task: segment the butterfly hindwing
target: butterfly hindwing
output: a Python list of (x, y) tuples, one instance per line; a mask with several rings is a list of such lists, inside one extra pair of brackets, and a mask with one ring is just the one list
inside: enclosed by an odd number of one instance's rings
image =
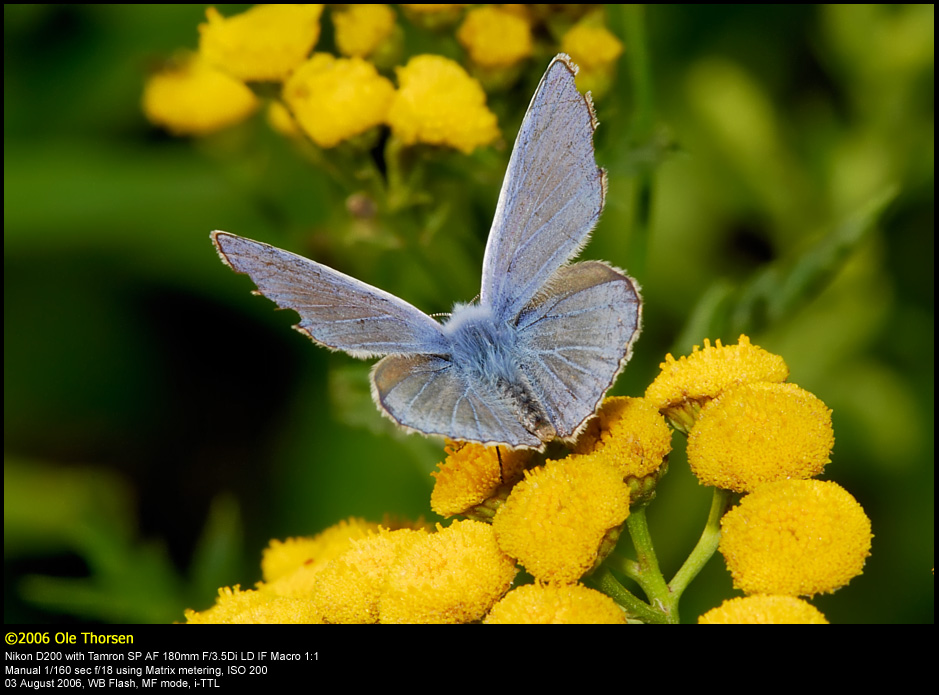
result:
[(545, 291), (523, 310), (518, 322), (518, 346), (521, 368), (526, 375), (533, 391), (561, 438), (570, 438), (595, 410), (631, 353), (633, 343), (639, 332), (641, 317), (641, 304), (635, 282), (619, 271), (600, 261), (587, 261), (567, 266), (559, 270)]
[(428, 434), (439, 434), (454, 439), (487, 443), (500, 443), (515, 447), (542, 447), (542, 442), (522, 426), (504, 401), (474, 382), (456, 365), (447, 359), (433, 355), (415, 356), (391, 355), (380, 360), (372, 370), (373, 397), (384, 412), (400, 425)]

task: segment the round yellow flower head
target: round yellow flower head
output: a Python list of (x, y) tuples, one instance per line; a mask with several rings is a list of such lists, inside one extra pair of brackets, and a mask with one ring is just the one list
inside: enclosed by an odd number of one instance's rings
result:
[(561, 42), (561, 51), (568, 54), (571, 58), (581, 69), (589, 71), (606, 69), (610, 66), (619, 58), (623, 51), (623, 46), (619, 39), (605, 27), (585, 22), (581, 22), (575, 25), (563, 35)]
[(322, 622), (317, 614), (313, 603), (309, 601), (282, 597), (253, 590), (241, 591), (237, 584), (232, 588), (224, 587), (219, 589), (219, 597), (213, 607), (200, 613), (188, 608), (184, 613), (188, 624), (283, 624), (316, 623)]
[(380, 600), (380, 619), (382, 623), (464, 623), (481, 620), (510, 587), (517, 571), (514, 561), (498, 548), (491, 525), (476, 521), (455, 521), (447, 529), (438, 525), (437, 533), (429, 534), (399, 554), (388, 572)]
[(769, 595), (755, 595), (726, 600), (722, 605), (711, 610), (699, 617), (698, 624), (828, 624), (827, 619), (819, 610), (804, 600), (789, 596)]
[(335, 26), (335, 37), (338, 50), (343, 56), (368, 58), (385, 42), (391, 38), (395, 28), (395, 12), (386, 4), (352, 4), (346, 6), (345, 10), (332, 12), (332, 19)]
[(398, 555), (427, 535), (426, 531), (403, 529), (392, 531), (380, 529), (378, 533), (353, 542), (353, 547), (326, 564), (322, 571), (317, 574), (310, 596), (326, 623), (363, 624), (377, 623), (379, 619), (379, 601), (386, 574)]
[(616, 468), (592, 456), (572, 456), (560, 461), (548, 461), (546, 465), (526, 472), (524, 480), (517, 484), (492, 522), (500, 546), (505, 552), (519, 560), (530, 574), (543, 582), (574, 583), (597, 566), (614, 547), (623, 523), (629, 514), (629, 489)]
[(479, 83), (467, 74), (459, 64), (438, 55), (420, 55), (411, 59), (406, 66), (397, 69), (400, 88), (395, 96), (388, 115), (388, 122), (394, 134), (407, 146), (418, 142), (453, 147), (469, 155), (476, 147), (492, 143), (499, 135), (495, 116), (486, 106), (486, 95)]
[(522, 471), (532, 458), (532, 452), (525, 450), (512, 450), (505, 447), (487, 447), (476, 443), (458, 444), (451, 441), (446, 448), (447, 458), (444, 463), (438, 464), (441, 470), (430, 473), (436, 480), (431, 497), (431, 508), (437, 513), (445, 517), (461, 514), (482, 520), (490, 519), (504, 500), (504, 494), (499, 494), (500, 488), (507, 494), (507, 489), (512, 483), (521, 478)]
[(742, 499), (741, 503), (723, 517), (719, 550), (723, 555), (736, 587), (748, 594), (778, 594), (796, 596), (810, 596), (823, 592), (833, 592), (861, 573), (870, 551), (872, 535), (870, 521), (857, 501), (845, 490), (834, 482), (811, 480), (786, 480), (761, 486)]
[[(671, 450), (671, 438), (672, 432), (657, 409), (644, 398), (610, 397), (605, 400), (594, 418), (579, 437), (574, 449), (575, 454), (590, 454), (603, 460), (618, 470), (630, 487), (631, 499), (634, 504), (650, 492), (646, 487), (657, 482), (657, 475)], [(656, 479), (646, 480), (649, 475)]]
[(623, 50), (623, 46), (617, 37), (604, 27), (587, 21), (576, 24), (564, 34), (561, 40), (561, 51), (568, 54), (580, 68), (576, 78), (578, 88), (583, 92), (590, 91), (594, 97), (600, 98), (609, 91), (615, 71), (615, 64)]
[(336, 58), (326, 53), (316, 53), (312, 58), (301, 65), (284, 84), (283, 96), (298, 123), (317, 145), (324, 148), (333, 147), (384, 122), (394, 95), (394, 88), (390, 81), (378, 74), (374, 66), (360, 58)]
[(719, 339), (712, 348), (708, 339), (704, 340), (705, 347), (702, 351), (695, 345), (692, 355), (675, 360), (670, 353), (664, 363), (660, 364), (661, 372), (646, 390), (645, 397), (650, 401), (679, 429), (686, 432), (691, 428), (701, 404), (715, 397), (728, 387), (742, 383), (763, 381), (782, 382), (788, 377), (789, 370), (782, 358), (751, 344), (747, 336), (741, 335), (737, 345), (723, 346)]
[(238, 80), (212, 67), (196, 54), (177, 59), (176, 64), (151, 76), (145, 86), (142, 104), (145, 115), (151, 122), (165, 128), (175, 135), (207, 135), (245, 120), (258, 108), (259, 102), (251, 90)]
[(200, 24), (200, 53), (213, 65), (244, 81), (282, 81), (297, 66), (304, 61), (318, 40), (320, 31), (319, 20), (323, 10), (323, 4), (273, 4), (255, 6), (238, 15), (226, 19), (212, 6), (206, 12), (208, 23)]
[(727, 390), (701, 408), (697, 421), (689, 435), (687, 454), (690, 467), (702, 484), (740, 492), (750, 491), (762, 484), (779, 480), (809, 478), (820, 474), (829, 460), (834, 441), (830, 410), (817, 397), (794, 384), (760, 382), (741, 385)]
[(484, 623), (489, 624), (627, 624), (625, 614), (609, 596), (579, 584), (543, 584), (537, 583), (519, 587), (511, 591), (492, 608)]
[(505, 68), (515, 65), (532, 54), (532, 38), (530, 24), (522, 18), (501, 8), (493, 6), (486, 6), (470, 10), (457, 33), (457, 38), (469, 54), (470, 59), (476, 64), (484, 68)]
[(359, 518), (350, 518), (330, 527), (314, 537), (305, 537), (289, 538), (283, 542), (274, 538), (263, 552), (261, 564), (264, 581), (270, 582), (287, 575), (304, 566), (325, 562), (340, 555), (351, 547), (354, 539), (364, 538), (371, 532), (378, 530), (379, 525)]

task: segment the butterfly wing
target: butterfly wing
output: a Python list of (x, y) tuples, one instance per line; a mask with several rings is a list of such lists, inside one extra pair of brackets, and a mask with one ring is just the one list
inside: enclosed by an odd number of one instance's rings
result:
[(372, 391), (374, 400), (389, 417), (399, 424), (426, 434), (438, 434), (454, 439), (492, 444), (506, 444), (513, 447), (543, 448), (543, 444), (540, 439), (525, 429), (505, 403), (485, 388), (478, 388), (451, 360), (433, 355), (391, 355), (378, 362), (372, 370)]
[(571, 438), (593, 413), (631, 354), (633, 344), (640, 332), (641, 302), (635, 281), (603, 262), (587, 261), (564, 267), (557, 271), (546, 290), (521, 313), (518, 323), (519, 364), (529, 381), (535, 397), (544, 409), (560, 438)]
[(365, 358), (377, 355), (434, 353), (448, 354), (447, 342), (437, 322), (410, 304), (390, 294), (323, 265), (269, 245), (224, 232), (212, 232), (212, 238), (222, 260), (236, 272), (248, 275), (258, 288), (258, 292), (281, 307), (296, 311), (302, 318), (295, 328), (326, 347), (344, 351), (355, 357)]
[(596, 165), (592, 137), (597, 124), (591, 102), (577, 90), (574, 78), (576, 69), (565, 54), (559, 54), (549, 66), (531, 102), (518, 134), (503, 184), (484, 257), (480, 303), (492, 307), (496, 316), (511, 320), (533, 298), (556, 270), (573, 258), (586, 242), (601, 213), (606, 189), (605, 172)]

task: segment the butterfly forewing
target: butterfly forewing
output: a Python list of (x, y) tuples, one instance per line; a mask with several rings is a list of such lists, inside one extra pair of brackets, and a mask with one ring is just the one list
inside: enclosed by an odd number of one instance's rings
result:
[(438, 323), (405, 301), (328, 267), (272, 246), (223, 232), (213, 232), (213, 239), (223, 261), (239, 273), (247, 274), (258, 288), (258, 292), (283, 308), (291, 309), (300, 314), (301, 320), (295, 327), (326, 347), (343, 350), (356, 357), (365, 357), (398, 353), (417, 354), (446, 352), (447, 348)]
[(602, 211), (605, 189), (605, 174), (596, 164), (592, 139), (596, 124), (591, 104), (577, 89), (574, 78), (575, 69), (566, 56), (560, 54), (548, 68), (533, 98), (519, 131), (500, 195), (484, 258), (480, 302), (493, 308), (498, 317), (511, 319), (530, 301), (557, 269), (569, 261), (586, 242)]

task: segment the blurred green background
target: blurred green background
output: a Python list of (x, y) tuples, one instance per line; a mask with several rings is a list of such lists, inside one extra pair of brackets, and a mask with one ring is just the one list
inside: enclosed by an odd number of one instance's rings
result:
[[(443, 456), (439, 443), (395, 433), (368, 400), (366, 364), (318, 348), (289, 328), (296, 318), (249, 294), (251, 283), (221, 265), (207, 235), (220, 228), (309, 255), (438, 313), (473, 297), (508, 146), (434, 160), (433, 202), (410, 219), (424, 234), (354, 225), (328, 179), (268, 128), (262, 117), (205, 140), (175, 139), (146, 123), (139, 106), (145, 75), (180, 47), (193, 47), (205, 6), (5, 5), (4, 10), (4, 621), (169, 622), (210, 605), (219, 586), (258, 581), (260, 552), (271, 538), (312, 534), (352, 514), (379, 521), (386, 515), (439, 519), (429, 511), (430, 471)], [(644, 10), (610, 7), (609, 26), (626, 44), (614, 90), (598, 101), (597, 160), (611, 172), (607, 210), (582, 257), (606, 259), (632, 273), (644, 288), (644, 333), (613, 393), (640, 396), (668, 351), (684, 354), (706, 337), (734, 343), (740, 331), (787, 360), (793, 380), (832, 407), (837, 445), (824, 476), (846, 486), (871, 516), (875, 537), (865, 573), (839, 592), (813, 601), (832, 622), (933, 622), (934, 495), (934, 6), (653, 6)], [(672, 465), (648, 514), (661, 565), (669, 577), (690, 551), (706, 519), (711, 494), (690, 476), (677, 434)], [(715, 557), (682, 601), (682, 619), (689, 622), (733, 593), (722, 559)], [(544, 65), (534, 60), (514, 93), (492, 99), (508, 144)], [(405, 52), (434, 51), (460, 57), (453, 36), (435, 37), (407, 28)]]

